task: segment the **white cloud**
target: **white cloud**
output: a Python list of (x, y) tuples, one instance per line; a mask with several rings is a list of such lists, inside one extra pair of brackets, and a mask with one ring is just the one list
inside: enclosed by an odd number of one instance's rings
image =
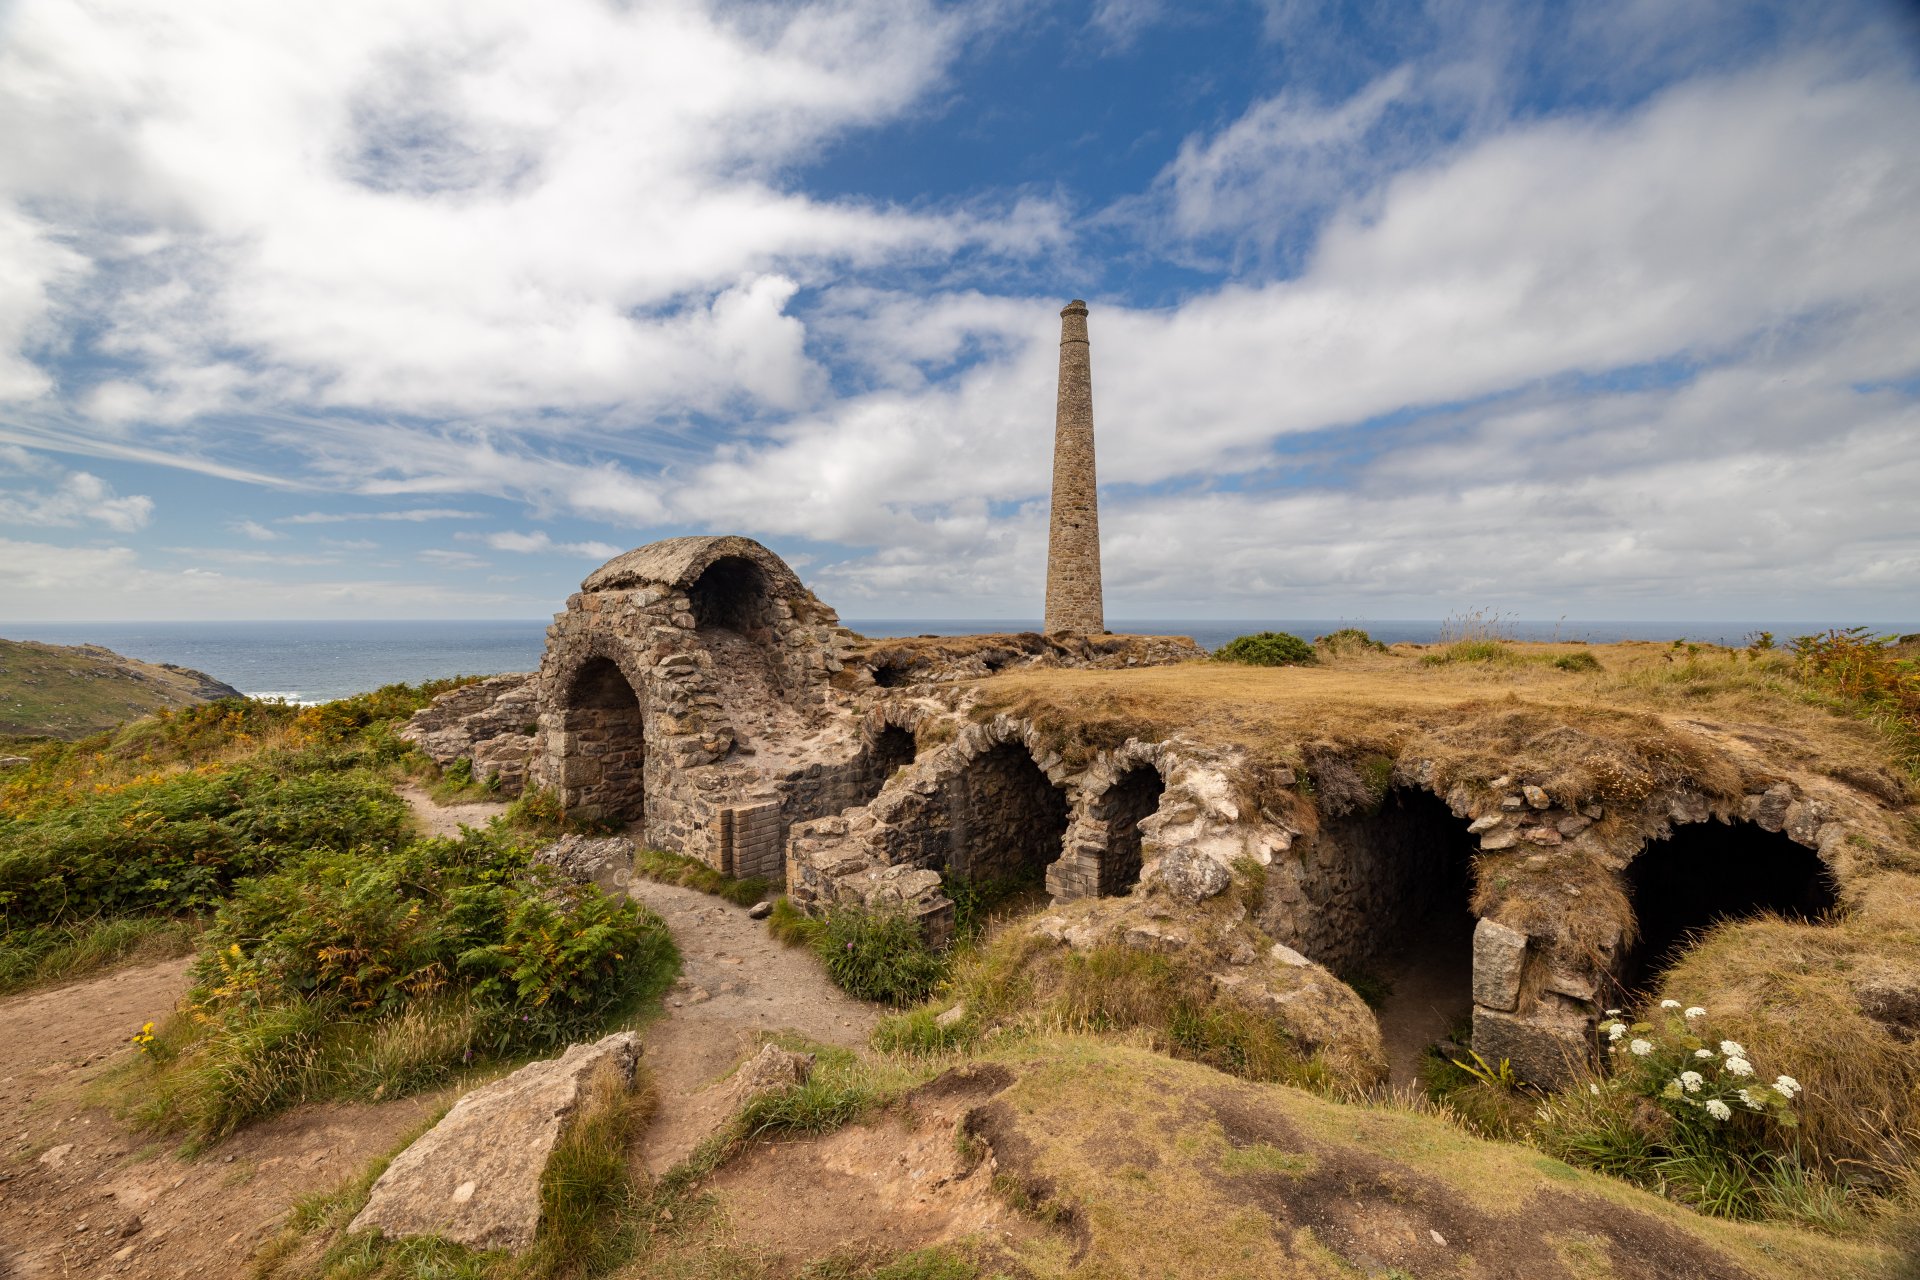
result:
[(601, 563), (620, 554), (622, 549), (611, 544), (598, 541), (589, 541), (566, 543), (555, 542), (545, 531), (525, 532), (503, 531), (483, 536), (485, 542), (491, 549), (520, 553), (556, 553), (581, 557)]
[(251, 540), (263, 542), (283, 540), (287, 535), (267, 527), (251, 519), (243, 518), (230, 523), (230, 528)]
[(35, 461), (22, 450), (9, 448), (7, 456), (29, 460), (16, 466), (29, 474), (58, 475), (57, 483), (48, 489), (0, 490), (0, 524), (70, 527), (92, 522), (120, 532), (131, 532), (146, 526), (154, 510), (154, 500), (144, 495), (120, 496), (102, 479), (84, 471), (64, 471)]
[[(130, 1), (44, 0), (11, 16), (0, 69), (0, 205), (56, 209), (73, 233), (60, 271), (94, 270), (64, 316), (104, 325), (103, 349), (135, 370), (86, 393), (86, 409), (107, 423), (181, 422), (228, 407), (337, 406), (429, 415), (621, 406), (628, 413), (798, 408), (824, 385), (785, 306), (803, 280), (876, 263), (941, 258), (969, 244), (1023, 254), (1059, 236), (1054, 215), (1031, 205), (994, 216), (817, 199), (783, 189), (783, 174), (840, 133), (891, 117), (937, 86), (974, 18), (915, 0), (863, 0), (805, 9), (721, 9), (686, 4), (610, 7), (587, 0), (557, 0), (536, 12), (499, 0), (396, 7), (359, 2), (322, 11), (232, 2), (159, 10)], [(0, 227), (0, 259), (27, 301), (0, 300), (0, 341), (12, 312), (43, 313), (50, 261), (16, 211)]]
[(481, 519), (481, 513), (451, 508), (414, 508), (394, 511), (352, 512), (311, 512), (278, 518), (276, 522), (296, 525), (342, 523), (365, 520), (416, 523), (445, 519)]

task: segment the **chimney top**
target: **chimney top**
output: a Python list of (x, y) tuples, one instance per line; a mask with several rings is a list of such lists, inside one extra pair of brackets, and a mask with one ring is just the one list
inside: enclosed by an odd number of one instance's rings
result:
[(1076, 314), (1084, 316), (1088, 313), (1086, 302), (1079, 299), (1074, 299), (1062, 310), (1061, 315), (1066, 316)]

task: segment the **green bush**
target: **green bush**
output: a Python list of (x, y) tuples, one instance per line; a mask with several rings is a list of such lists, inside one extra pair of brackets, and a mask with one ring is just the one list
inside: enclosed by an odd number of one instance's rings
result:
[(1336, 656), (1350, 652), (1387, 652), (1387, 646), (1373, 639), (1367, 631), (1358, 628), (1346, 627), (1316, 638), (1313, 643), (1314, 648)]
[(1602, 664), (1589, 652), (1577, 652), (1558, 656), (1551, 661), (1555, 668), (1566, 671), (1588, 673), (1602, 671)]
[(387, 786), (363, 772), (286, 776), (264, 767), (245, 765), (209, 772), (188, 772), (114, 788), (78, 804), (19, 821), (0, 821), (0, 922), (9, 930), (88, 917), (149, 913), (175, 914), (208, 907), (219, 901), (236, 878), (270, 868), (295, 851), (397, 843), (407, 822), (406, 808)]
[(1318, 659), (1312, 646), (1298, 636), (1280, 632), (1262, 632), (1236, 638), (1216, 650), (1212, 656), (1217, 661), (1264, 666), (1307, 665), (1316, 663)]
[(292, 1102), (319, 1097), (384, 1095), (433, 1083), (464, 1062), (544, 1050), (597, 1031), (610, 1019), (664, 990), (677, 970), (678, 956), (664, 925), (642, 907), (560, 879), (497, 831), (465, 831), (459, 840), (422, 840), (398, 850), (314, 851), (238, 886), (204, 934), (186, 1014), (165, 1027), (149, 1051), (154, 1063), (147, 1120), (210, 1139)]
[(809, 941), (835, 983), (848, 993), (864, 999), (902, 1006), (923, 1001), (948, 972), (947, 958), (929, 948), (916, 921), (902, 912), (868, 910), (844, 906), (830, 908), (820, 920)]
[(1722, 1217), (1753, 1218), (1823, 1199), (1829, 1190), (1823, 1180), (1801, 1162), (1797, 1138), (1799, 1083), (1787, 1076), (1766, 1077), (1740, 1044), (1709, 1032), (1705, 1010), (1667, 999), (1650, 1019), (1627, 1024), (1614, 1009), (1599, 1027), (1610, 1071), (1551, 1098), (1538, 1111), (1537, 1134), (1542, 1147), (1560, 1158), (1667, 1192), (1702, 1212)]

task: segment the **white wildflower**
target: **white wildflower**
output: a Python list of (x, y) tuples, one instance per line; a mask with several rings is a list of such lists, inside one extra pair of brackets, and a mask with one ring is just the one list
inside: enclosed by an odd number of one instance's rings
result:
[(1612, 1024), (1608, 1027), (1608, 1033), (1611, 1040), (1618, 1041), (1626, 1035), (1627, 1029), (1625, 1025), (1617, 1022)]
[(1712, 1051), (1705, 1048), (1694, 1050), (1694, 1057), (1697, 1059), (1710, 1059), (1714, 1056)]
[(1688, 1070), (1681, 1073), (1679, 1083), (1689, 1093), (1698, 1092), (1703, 1085), (1705, 1078), (1697, 1071)]
[(1803, 1086), (1794, 1078), (1783, 1074), (1776, 1078), (1775, 1087), (1782, 1095), (1790, 1099), (1802, 1090)]
[(1718, 1120), (1724, 1120), (1729, 1119), (1732, 1113), (1731, 1108), (1725, 1103), (1717, 1099), (1710, 1099), (1705, 1103), (1705, 1108), (1709, 1115)]
[(1690, 1019), (1705, 1016), (1707, 1011), (1702, 1007), (1696, 1006), (1686, 1008), (1683, 1012), (1683, 1017)]
[(1742, 1058), (1746, 1057), (1746, 1051), (1739, 1043), (1729, 1040), (1724, 1040), (1720, 1042), (1719, 1048), (1721, 1053), (1731, 1058)]
[(1651, 1042), (1644, 1039), (1636, 1038), (1630, 1043), (1629, 1048), (1632, 1053), (1637, 1056), (1647, 1056), (1652, 1052), (1654, 1047)]
[(1749, 1076), (1753, 1074), (1753, 1069), (1750, 1063), (1744, 1058), (1736, 1056), (1729, 1056), (1724, 1064), (1727, 1071), (1737, 1076)]
[(1762, 1109), (1762, 1104), (1745, 1088), (1738, 1090), (1737, 1095), (1743, 1104), (1753, 1111), (1758, 1111)]
[(1681, 1008), (1680, 1002), (1672, 999), (1663, 999), (1660, 1003), (1661, 1009), (1677, 1009)]
[(1589, 1083), (1589, 1090), (1592, 1095), (1596, 1097), (1600, 1095), (1600, 1090), (1597, 1084), (1593, 1083)]
[(1605, 1016), (1609, 1018), (1617, 1018), (1621, 1016), (1622, 1010), (1615, 1008), (1605, 1010)]

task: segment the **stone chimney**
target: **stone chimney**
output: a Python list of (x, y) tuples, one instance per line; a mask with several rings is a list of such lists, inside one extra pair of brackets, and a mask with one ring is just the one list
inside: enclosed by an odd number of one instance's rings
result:
[(1101, 633), (1104, 629), (1089, 350), (1086, 303), (1076, 299), (1063, 309), (1044, 627), (1045, 632)]

